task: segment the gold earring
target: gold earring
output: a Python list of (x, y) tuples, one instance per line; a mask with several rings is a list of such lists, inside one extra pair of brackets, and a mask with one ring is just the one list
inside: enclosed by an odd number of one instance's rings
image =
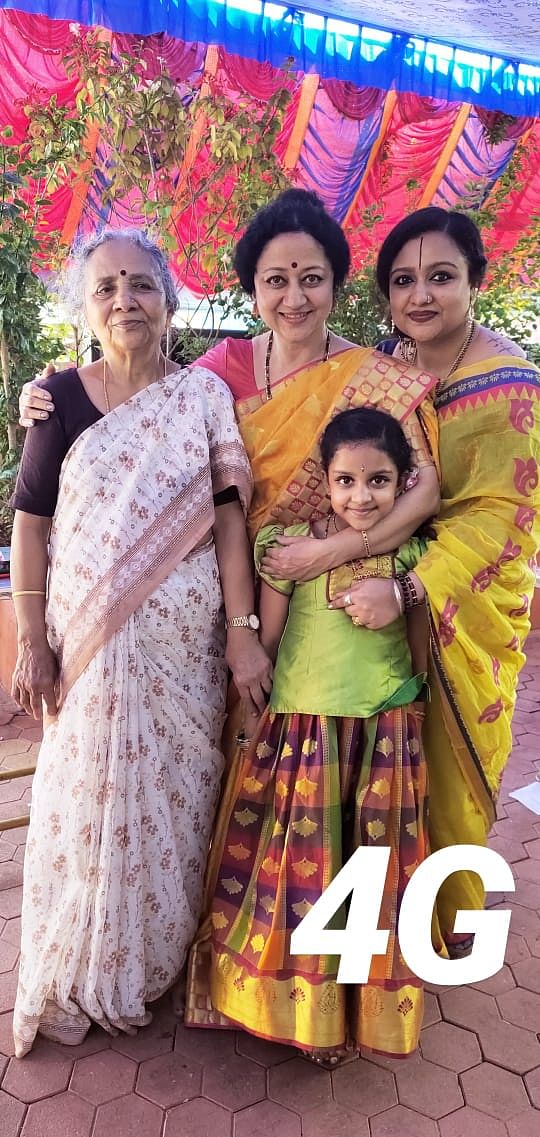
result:
[(474, 319), (475, 310), (475, 306), (478, 294), (478, 289), (472, 289), (470, 296), (470, 302), (468, 310), (468, 315), (469, 319)]

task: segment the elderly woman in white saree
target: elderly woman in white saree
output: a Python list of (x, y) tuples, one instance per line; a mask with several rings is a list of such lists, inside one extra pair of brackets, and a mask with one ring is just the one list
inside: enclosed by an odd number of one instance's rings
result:
[[(243, 515), (251, 495), (251, 472), (236, 426), (229, 389), (206, 369), (177, 370), (161, 355), (161, 336), (175, 305), (174, 290), (164, 257), (143, 233), (124, 231), (95, 237), (80, 254), (84, 306), (90, 327), (102, 345), (103, 360), (47, 379), (57, 410), (40, 431), (29, 432), (14, 498), (13, 587), (20, 644), (12, 691), (22, 706), (38, 718), (45, 702), (44, 736), (35, 777), (24, 873), (21, 961), (14, 1019), (16, 1054), (28, 1053), (37, 1033), (72, 1045), (81, 1041), (93, 1020), (111, 1032), (130, 1031), (150, 1021), (148, 1005), (176, 982), (198, 923), (204, 870), (222, 771), (220, 739), (224, 713), (227, 662), (244, 697), (262, 707), (272, 671), (252, 629), (253, 583)], [(225, 615), (237, 624), (226, 632)]]

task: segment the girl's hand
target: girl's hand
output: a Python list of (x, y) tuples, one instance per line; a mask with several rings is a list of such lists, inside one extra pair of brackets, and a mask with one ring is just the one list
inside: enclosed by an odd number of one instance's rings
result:
[(246, 628), (228, 630), (225, 658), (232, 673), (233, 681), (243, 702), (248, 715), (255, 716), (263, 712), (271, 692), (273, 671), (272, 664), (255, 633)]
[(351, 585), (349, 589), (340, 592), (328, 606), (333, 609), (343, 608), (355, 623), (370, 629), (375, 630), (385, 627), (395, 621), (400, 615), (399, 605), (395, 594), (392, 579), (372, 578)]
[(57, 697), (58, 665), (55, 657), (47, 641), (37, 644), (26, 642), (19, 644), (17, 659), (12, 680), (12, 695), (26, 713), (40, 720), (43, 712), (42, 701), (44, 699), (49, 716), (55, 716), (58, 710)]
[[(47, 419), (54, 408), (54, 402), (49, 392), (37, 386), (32, 382), (27, 382), (23, 386), (19, 396), (19, 422), (21, 426), (29, 428), (33, 426), (35, 420)], [(51, 361), (37, 378), (43, 379), (55, 373), (57, 368)], [(59, 365), (60, 370), (64, 369), (64, 365)]]
[(268, 549), (262, 561), (262, 571), (280, 580), (285, 580), (305, 582), (314, 579), (330, 568), (331, 564), (326, 562), (325, 553), (325, 542), (312, 537), (294, 536), (282, 536), (277, 537), (278, 545), (274, 545)]

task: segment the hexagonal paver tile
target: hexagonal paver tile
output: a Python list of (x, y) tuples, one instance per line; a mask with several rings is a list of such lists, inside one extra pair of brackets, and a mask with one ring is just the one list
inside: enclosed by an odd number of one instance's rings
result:
[(2, 933), (2, 939), (14, 945), (19, 949), (21, 937), (21, 925), (20, 916), (17, 914), (16, 916), (6, 919), (6, 923)]
[(439, 998), (443, 1019), (456, 1025), (465, 1027), (478, 1032), (485, 1026), (502, 1020), (494, 997), (467, 987), (455, 987), (441, 994)]
[(520, 905), (532, 910), (536, 913), (540, 908), (540, 886), (538, 882), (529, 880), (524, 878), (518, 879), (515, 895), (512, 900), (513, 904)]
[(204, 1098), (196, 1098), (187, 1103), (173, 1108), (167, 1113), (163, 1137), (209, 1137), (230, 1137), (232, 1125), (232, 1116), (230, 1112)]
[(232, 1053), (203, 1068), (203, 1095), (230, 1110), (241, 1110), (263, 1099), (266, 1092), (266, 1078), (264, 1069), (250, 1060)]
[(330, 1073), (299, 1057), (297, 1057), (270, 1070), (268, 1096), (274, 1100), (298, 1113), (308, 1112), (311, 1108), (332, 1102), (332, 1087)]
[(153, 1019), (149, 1025), (137, 1031), (135, 1035), (120, 1034), (111, 1041), (111, 1048), (120, 1052), (126, 1056), (141, 1062), (159, 1055), (170, 1052), (173, 1048), (177, 1019), (168, 1008), (155, 1005), (156, 1009), (152, 1009)]
[[(236, 1032), (230, 1029), (219, 1029), (187, 1027), (184, 1023), (177, 1024), (173, 1048), (204, 1065), (222, 1061), (226, 1057), (235, 1053)], [(249, 1040), (250, 1036), (242, 1032), (242, 1037)]]
[(33, 1050), (22, 1060), (12, 1058), (3, 1080), (3, 1089), (23, 1102), (30, 1103), (66, 1090), (73, 1068), (73, 1061), (66, 1056), (60, 1055), (59, 1051), (50, 1044), (38, 1038)]
[(525, 1082), (532, 1104), (536, 1109), (540, 1109), (540, 1065), (537, 1068), (529, 1072), (525, 1077)]
[(474, 989), (492, 995), (498, 995), (514, 988), (516, 984), (512, 971), (508, 965), (504, 965), (497, 973), (478, 983), (473, 984)]
[(8, 1094), (0, 1090), (0, 1113), (3, 1137), (17, 1137), (20, 1131), (20, 1127), (25, 1111), (25, 1106), (15, 1098)]
[(480, 1112), (466, 1105), (464, 1108), (441, 1119), (439, 1125), (441, 1137), (492, 1137), (507, 1137), (507, 1131), (505, 1125), (500, 1121), (491, 1116)]
[(0, 864), (0, 890), (8, 889), (22, 885), (23, 871), (22, 865), (12, 860)]
[(505, 962), (511, 966), (521, 960), (530, 958), (530, 952), (525, 938), (510, 932), (508, 937), (505, 958)]
[(511, 1024), (501, 1022), (492, 1024), (481, 1031), (481, 1045), (485, 1059), (500, 1065), (516, 1073), (522, 1074), (534, 1068), (540, 1061), (540, 1043), (534, 1033)]
[(22, 887), (13, 887), (0, 893), (0, 915), (6, 919), (19, 916), (21, 911)]
[(268, 1137), (272, 1135), (276, 1137), (301, 1137), (301, 1121), (299, 1116), (294, 1114), (280, 1105), (272, 1101), (262, 1101), (235, 1114), (233, 1120), (233, 1137)]
[(368, 1119), (333, 1102), (331, 1102), (320, 1106), (302, 1116), (302, 1137), (369, 1137), (370, 1133)]
[(519, 881), (523, 879), (540, 884), (540, 859), (528, 856), (527, 858), (517, 863), (514, 870)]
[(540, 860), (540, 839), (537, 838), (531, 841), (525, 843), (525, 847), (528, 857), (531, 858)]
[(236, 1040), (236, 1052), (241, 1056), (247, 1057), (265, 1067), (273, 1066), (286, 1061), (295, 1056), (295, 1049), (281, 1044), (270, 1042), (262, 1038), (239, 1031)]
[(482, 1060), (482, 1056), (476, 1035), (466, 1029), (444, 1022), (440, 1022), (422, 1031), (421, 1038), (421, 1050), (425, 1059), (454, 1071), (458, 1073), (477, 1064)]
[(17, 971), (10, 971), (0, 975), (0, 1012), (10, 1011), (14, 1006), (17, 984)]
[(35, 1103), (29, 1106), (22, 1130), (21, 1137), (58, 1137), (58, 1134), (69, 1134), (69, 1137), (89, 1137), (92, 1129), (95, 1109), (92, 1105), (74, 1093), (68, 1092)]
[(17, 961), (19, 953), (18, 947), (1, 938), (0, 939), (0, 973), (10, 972), (14, 967)]
[(70, 1089), (93, 1104), (98, 1105), (128, 1093), (133, 1089), (137, 1068), (135, 1063), (123, 1055), (110, 1050), (107, 1050), (76, 1060), (70, 1085)]
[(202, 1067), (197, 1063), (191, 1061), (181, 1054), (172, 1052), (145, 1060), (140, 1066), (136, 1084), (136, 1093), (159, 1106), (166, 1109), (201, 1095)]
[(391, 1072), (369, 1061), (362, 1061), (340, 1067), (332, 1073), (335, 1100), (340, 1104), (368, 1116), (381, 1112), (397, 1104), (397, 1094), (394, 1078)]
[(508, 1133), (509, 1137), (537, 1137), (540, 1130), (540, 1112), (530, 1107), (529, 1110), (511, 1119), (507, 1125)]
[(379, 1114), (370, 1121), (372, 1137), (438, 1137), (437, 1126), (435, 1121), (399, 1105), (391, 1109)]
[(525, 1110), (528, 1104), (527, 1095), (521, 1078), (510, 1072), (487, 1062), (461, 1074), (461, 1081), (466, 1103), (481, 1112), (505, 1121)]
[(434, 993), (426, 991), (424, 995), (424, 1010), (423, 1027), (425, 1028), (441, 1020), (441, 1012), (437, 996)]
[(133, 1093), (129, 1095), (115, 1099), (98, 1107), (92, 1137), (133, 1137), (136, 1133), (142, 1137), (160, 1137), (163, 1117), (162, 1111), (155, 1105)]
[(0, 1015), (0, 1053), (4, 1056), (14, 1056), (13, 1026), (13, 1011), (8, 1012)]
[(540, 1026), (540, 995), (521, 988), (516, 988), (496, 998), (502, 1017), (506, 1021), (533, 1031), (538, 1030)]
[(533, 957), (528, 957), (512, 964), (512, 970), (518, 986), (540, 994), (540, 965), (537, 958)]
[(454, 1072), (441, 1066), (425, 1061), (420, 1065), (403, 1063), (396, 1073), (396, 1078), (399, 1102), (409, 1108), (434, 1119), (440, 1118), (446, 1114), (461, 1107), (464, 1103), (457, 1076)]

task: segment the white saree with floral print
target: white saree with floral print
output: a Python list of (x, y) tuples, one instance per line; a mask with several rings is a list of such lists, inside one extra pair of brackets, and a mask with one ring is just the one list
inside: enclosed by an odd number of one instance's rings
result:
[(220, 739), (225, 707), (224, 616), (218, 568), (211, 535), (215, 494), (235, 484), (246, 508), (252, 491), (250, 469), (235, 422), (230, 392), (220, 380), (200, 367), (155, 382), (98, 421), (76, 440), (64, 461), (51, 533), (47, 611), (48, 636), (59, 663), (60, 712), (46, 722), (35, 778), (25, 863), (20, 974), (14, 1017), (15, 1052), (22, 1057), (31, 1047), (37, 1031), (72, 1045), (82, 1040), (92, 1020), (112, 1032), (133, 1030), (151, 1019), (147, 1006), (176, 981), (199, 920), (204, 870), (222, 770)]

